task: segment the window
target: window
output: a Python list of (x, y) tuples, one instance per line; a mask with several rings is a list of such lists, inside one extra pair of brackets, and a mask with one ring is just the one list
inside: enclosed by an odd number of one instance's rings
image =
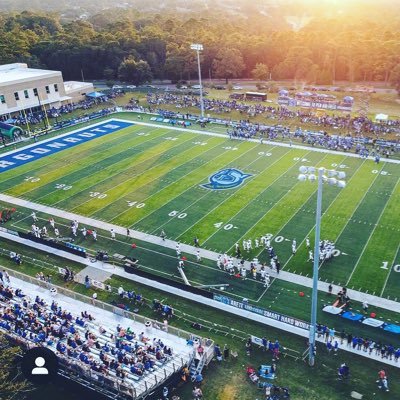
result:
[(58, 86), (59, 85), (55, 84), (54, 85), (55, 92), (58, 92)]
[(26, 100), (27, 98), (28, 100), (29, 96), (28, 90), (24, 90), (24, 94)]
[(37, 88), (34, 88), (33, 90), (34, 96), (38, 97), (38, 92)]
[(18, 92), (14, 92), (14, 96), (16, 101), (19, 101), (19, 93)]
[(1, 104), (5, 104), (6, 103), (5, 100), (5, 96), (4, 95), (0, 95), (0, 102)]
[(50, 90), (49, 86), (45, 86), (46, 93), (49, 94), (50, 94)]

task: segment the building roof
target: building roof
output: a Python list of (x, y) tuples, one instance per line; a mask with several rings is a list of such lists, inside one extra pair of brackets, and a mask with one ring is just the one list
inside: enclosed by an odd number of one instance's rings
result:
[(68, 95), (71, 92), (83, 89), (92, 89), (93, 91), (93, 85), (91, 82), (71, 81), (65, 81), (64, 84), (65, 90)]
[(38, 69), (32, 68), (28, 68), (27, 64), (19, 63), (12, 64), (0, 65), (0, 86), (3, 86), (32, 80), (41, 79), (47, 77), (61, 76), (61, 72), (57, 71)]

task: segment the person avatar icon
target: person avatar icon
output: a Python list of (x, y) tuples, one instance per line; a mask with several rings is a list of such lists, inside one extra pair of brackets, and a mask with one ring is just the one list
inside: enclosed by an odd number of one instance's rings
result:
[(32, 375), (47, 375), (49, 374), (48, 369), (44, 367), (45, 363), (45, 359), (42, 357), (38, 357), (35, 359), (35, 363), (36, 367), (31, 371)]

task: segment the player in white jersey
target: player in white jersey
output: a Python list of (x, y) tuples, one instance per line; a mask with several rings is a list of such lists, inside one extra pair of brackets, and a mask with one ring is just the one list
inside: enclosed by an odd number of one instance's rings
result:
[(292, 245), (292, 253), (293, 255), (297, 253), (296, 252), (297, 250), (295, 245), (293, 243)]
[(85, 240), (87, 237), (87, 230), (84, 226), (81, 230), (82, 234)]
[(54, 218), (50, 218), (49, 221), (50, 224), (53, 230), (55, 229), (55, 222)]
[(116, 235), (114, 229), (112, 228), (111, 227), (110, 232), (112, 240), (115, 240)]
[(58, 228), (55, 228), (54, 231), (56, 237), (58, 238), (60, 234)]
[(264, 287), (267, 287), (268, 288), (270, 284), (270, 277), (268, 273), (266, 273), (264, 277)]
[(181, 247), (179, 241), (176, 245), (176, 251), (177, 257), (180, 257), (181, 253)]
[(247, 249), (249, 252), (252, 248), (252, 241), (253, 240), (249, 239), (247, 241)]
[(311, 261), (312, 262), (314, 260), (313, 255), (313, 251), (311, 250), (309, 250), (309, 256), (307, 261)]
[(308, 236), (306, 239), (306, 247), (309, 248), (310, 248), (310, 240)]
[(35, 212), (33, 212), (31, 213), (31, 217), (32, 217), (34, 222), (37, 222), (38, 220), (38, 219)]
[(247, 241), (244, 239), (242, 243), (243, 247), (243, 250), (245, 251), (249, 250), (247, 248)]
[(200, 250), (197, 250), (196, 254), (196, 258), (197, 262), (201, 262)]
[(220, 270), (221, 268), (222, 260), (222, 256), (220, 255), (218, 255), (217, 262), (217, 266)]
[(260, 240), (256, 238), (255, 241), (255, 247), (258, 248), (260, 244), (259, 241)]
[(97, 241), (97, 231), (94, 229), (93, 228), (92, 235), (94, 240)]

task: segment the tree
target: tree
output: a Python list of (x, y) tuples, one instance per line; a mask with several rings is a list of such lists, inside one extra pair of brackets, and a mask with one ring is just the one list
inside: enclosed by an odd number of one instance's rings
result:
[(259, 81), (264, 81), (268, 80), (269, 74), (269, 70), (267, 65), (262, 63), (257, 63), (251, 73), (252, 73), (253, 78)]
[(391, 72), (389, 80), (391, 84), (397, 91), (400, 96), (400, 64), (398, 64)]
[(147, 62), (142, 60), (136, 61), (132, 56), (122, 61), (118, 69), (118, 76), (120, 80), (136, 84), (136, 85), (151, 81), (152, 79), (152, 73), (150, 67)]
[(4, 336), (0, 332), (0, 366), (1, 364), (0, 373), (0, 398), (3, 400), (10, 400), (18, 398), (20, 400), (26, 398), (26, 394), (33, 389), (30, 384), (20, 376), (15, 364), (16, 357), (19, 352), (19, 348), (10, 346)]
[(213, 62), (213, 67), (214, 73), (217, 77), (226, 79), (226, 84), (228, 84), (228, 79), (237, 77), (241, 74), (245, 67), (244, 61), (240, 51), (234, 48), (222, 48), (217, 54), (217, 55)]

